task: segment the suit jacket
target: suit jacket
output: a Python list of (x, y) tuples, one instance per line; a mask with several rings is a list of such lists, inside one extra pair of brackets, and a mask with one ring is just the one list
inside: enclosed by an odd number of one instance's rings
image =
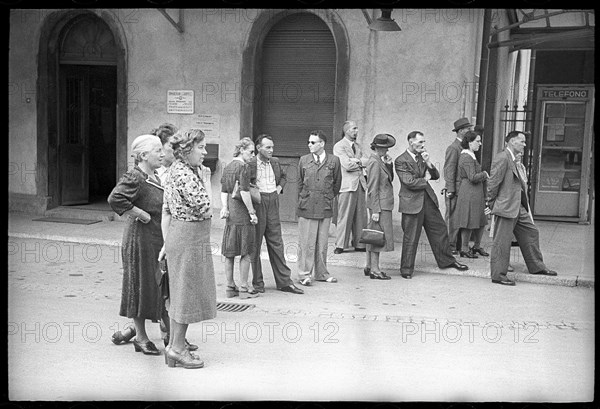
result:
[(422, 210), (426, 193), (430, 197), (439, 209), (439, 202), (430, 184), (425, 178), (427, 170), (431, 176), (430, 180), (435, 180), (439, 179), (439, 172), (434, 166), (430, 169), (423, 163), (422, 167), (420, 170), (417, 163), (407, 151), (398, 156), (395, 161), (395, 168), (401, 183), (401, 188), (399, 194), (399, 212), (410, 214), (417, 214)]
[(372, 153), (368, 159), (367, 166), (367, 207), (373, 212), (379, 213), (382, 210), (393, 210), (394, 201), (392, 180), (394, 176), (393, 169), (393, 165), (386, 165), (376, 153)]
[(297, 180), (298, 192), (298, 199), (297, 216), (310, 219), (320, 219), (332, 217), (334, 197), (339, 194), (341, 183), (341, 167), (339, 158), (333, 155), (327, 154), (325, 160), (319, 165), (316, 164), (313, 154), (308, 154), (301, 157), (298, 164), (298, 176)]
[[(487, 197), (488, 205), (492, 211), (492, 214), (508, 218), (515, 218), (518, 216), (521, 203), (521, 194), (523, 187), (518, 175), (518, 170), (516, 164), (513, 160), (511, 154), (508, 149), (497, 154), (492, 164), (490, 177), (487, 183)], [(525, 193), (527, 192), (525, 187)]]
[[(286, 174), (282, 167), (278, 158), (272, 157), (270, 161), (273, 171), (275, 178), (275, 184), (282, 187), (282, 193), (285, 186), (287, 182)], [(250, 183), (256, 184), (257, 172), (257, 166), (258, 160), (256, 156), (250, 160), (249, 164), (249, 169)]]
[(333, 154), (339, 158), (342, 170), (342, 184), (339, 192), (345, 192), (356, 191), (360, 182), (366, 192), (366, 180), (361, 167), (358, 164), (349, 162), (349, 158), (356, 158), (360, 159), (363, 166), (367, 165), (368, 157), (364, 155), (360, 145), (354, 142), (356, 153), (353, 152), (352, 147), (352, 143), (346, 138), (344, 137), (333, 146)]
[(448, 192), (457, 192), (458, 188), (458, 183), (460, 180), (457, 181), (458, 175), (458, 163), (461, 151), (462, 151), (461, 142), (456, 138), (453, 143), (449, 145), (447, 149), (446, 148), (444, 167), (443, 171), (444, 173), (445, 187)]

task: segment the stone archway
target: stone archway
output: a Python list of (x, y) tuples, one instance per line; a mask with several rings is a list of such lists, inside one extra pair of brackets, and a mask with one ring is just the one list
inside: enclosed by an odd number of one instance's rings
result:
[(36, 182), (37, 195), (41, 202), (42, 212), (60, 205), (60, 189), (58, 177), (58, 120), (57, 103), (59, 88), (58, 56), (60, 36), (65, 26), (75, 19), (84, 15), (92, 15), (101, 19), (109, 28), (114, 38), (117, 53), (116, 126), (116, 175), (122, 175), (127, 170), (127, 49), (124, 32), (117, 18), (111, 13), (107, 11), (77, 10), (57, 11), (46, 18), (41, 29), (38, 54), (37, 113), (37, 154), (38, 170)]

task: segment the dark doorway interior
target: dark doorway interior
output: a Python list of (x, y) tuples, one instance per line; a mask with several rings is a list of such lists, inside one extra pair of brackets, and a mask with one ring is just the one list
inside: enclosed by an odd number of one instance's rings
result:
[(61, 106), (60, 157), (60, 167), (62, 190), (61, 204), (66, 205), (82, 204), (105, 201), (116, 181), (116, 67), (96, 65), (61, 65), (62, 91)]

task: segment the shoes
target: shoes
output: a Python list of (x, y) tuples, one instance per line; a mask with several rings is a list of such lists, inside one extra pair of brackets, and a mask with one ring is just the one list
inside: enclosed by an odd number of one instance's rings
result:
[(278, 290), (285, 292), (287, 292), (295, 294), (304, 294), (304, 291), (300, 289), (293, 284), (290, 285), (285, 287), (283, 287)]
[(357, 252), (366, 252), (366, 248), (355, 248), (354, 250)]
[(255, 291), (257, 291), (259, 293), (265, 293), (265, 291), (264, 287), (254, 287)]
[(239, 291), (239, 295), (240, 299), (243, 299), (254, 298), (258, 297), (258, 293), (259, 292), (254, 289), (249, 289), (246, 287), (240, 287)]
[(466, 265), (462, 264), (457, 261), (454, 261), (454, 262), (443, 268), (453, 268), (462, 271), (468, 270), (470, 268)]
[(175, 367), (179, 365), (187, 369), (195, 369), (204, 367), (204, 362), (190, 353), (187, 349), (181, 354), (176, 352), (171, 348), (166, 352), (167, 359), (167, 363), (169, 367)]
[(478, 253), (480, 255), (485, 257), (489, 256), (489, 253), (485, 251), (480, 247), (477, 248), (473, 247), (470, 250), (470, 252), (474, 254)]
[(362, 270), (364, 271), (364, 275), (366, 276), (370, 276), (371, 267), (370, 269), (370, 267), (366, 267)]
[(331, 283), (337, 283), (338, 281), (335, 277), (331, 277), (330, 275), (330, 277), (324, 280), (318, 280), (316, 281), (321, 281)]
[(310, 286), (312, 285), (312, 281), (310, 277), (305, 277), (299, 281), (300, 284), (304, 286)]
[(113, 334), (111, 339), (114, 344), (118, 345), (122, 343), (127, 343), (136, 335), (136, 331), (134, 327), (130, 327), (123, 331), (127, 334), (124, 334), (120, 331), (118, 331)]
[(133, 343), (135, 351), (138, 352), (143, 352), (143, 354), (150, 355), (160, 355), (160, 351), (158, 349), (152, 341), (148, 341), (144, 344), (140, 343), (135, 339), (134, 339)]
[(405, 279), (412, 279), (412, 274), (408, 275), (410, 274), (401, 274), (401, 277)]
[(334, 250), (334, 254), (340, 254), (344, 252), (345, 251), (341, 248), (335, 248)]
[(556, 272), (552, 270), (543, 270), (530, 274), (538, 275), (555, 276), (557, 276), (557, 272)]
[(455, 256), (459, 254), (460, 253), (456, 250), (451, 250), (451, 254)]
[(392, 278), (388, 276), (383, 272), (378, 272), (380, 273), (375, 272), (371, 272), (370, 274), (370, 278), (373, 279), (385, 280), (389, 280)]
[(515, 286), (516, 283), (513, 281), (508, 279), (508, 278), (504, 278), (500, 280), (496, 280), (492, 279), (492, 283), (493, 283), (510, 286)]
[(236, 285), (232, 286), (227, 285), (226, 288), (226, 297), (228, 298), (232, 298), (239, 295), (239, 291), (238, 287), (234, 286)]
[(514, 272), (514, 268), (513, 266), (509, 264), (507, 270), (509, 272)]
[[(191, 344), (186, 338), (185, 340), (185, 345), (186, 349), (190, 351), (194, 351), (198, 350), (198, 346), (194, 344)], [(169, 336), (166, 337), (162, 339), (166, 349), (167, 345), (168, 347), (169, 342)]]
[(472, 249), (468, 249), (470, 250), (466, 252), (462, 251), (460, 251), (460, 257), (461, 257), (469, 258), (474, 259), (479, 257), (477, 255), (473, 253)]

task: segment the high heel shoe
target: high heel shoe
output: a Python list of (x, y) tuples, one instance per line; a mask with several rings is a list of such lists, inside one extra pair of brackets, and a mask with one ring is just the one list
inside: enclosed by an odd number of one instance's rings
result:
[(201, 368), (204, 366), (204, 362), (190, 353), (187, 349), (182, 353), (178, 353), (171, 348), (170, 347), (166, 354), (166, 359), (168, 367), (175, 367), (179, 365), (187, 369), (192, 369)]
[(474, 254), (478, 253), (479, 254), (482, 256), (486, 257), (489, 256), (489, 253), (485, 251), (480, 247), (474, 248), (476, 247), (472, 247), (471, 249), (470, 247), (470, 251)]
[(254, 289), (249, 289), (246, 287), (240, 287), (239, 291), (239, 295), (240, 299), (243, 299), (254, 298), (258, 296), (258, 292)]
[(391, 278), (384, 273), (382, 272), (376, 273), (378, 272), (371, 272), (370, 274), (370, 278), (373, 279), (386, 280), (390, 280)]
[(226, 297), (228, 298), (232, 298), (239, 295), (239, 291), (238, 287), (234, 286), (228, 286), (230, 285), (226, 286)]
[(471, 251), (471, 248), (470, 250), (466, 252), (464, 251), (460, 251), (460, 256), (462, 257), (474, 259), (479, 257)]
[(365, 267), (363, 271), (364, 271), (364, 275), (366, 276), (370, 276), (370, 274), (371, 268), (369, 267)]
[(135, 351), (138, 352), (142, 352), (147, 355), (160, 355), (160, 352), (152, 341), (148, 341), (144, 344), (140, 343), (135, 339), (134, 339), (133, 343)]
[(111, 339), (114, 344), (118, 345), (122, 343), (126, 343), (130, 341), (136, 334), (136, 331), (134, 327), (131, 327), (124, 330), (126, 334), (124, 334), (120, 331), (118, 331), (113, 334)]
[[(194, 351), (198, 350), (198, 346), (194, 344), (191, 344), (186, 338), (185, 341), (185, 347), (190, 351)], [(163, 340), (166, 349), (169, 343), (169, 336), (166, 336)]]

